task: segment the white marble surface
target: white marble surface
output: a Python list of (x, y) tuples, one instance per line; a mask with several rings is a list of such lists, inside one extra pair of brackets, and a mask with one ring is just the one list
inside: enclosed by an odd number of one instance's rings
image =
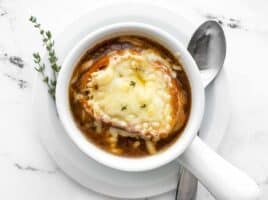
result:
[[(36, 15), (40, 22), (55, 34), (59, 33), (68, 24), (80, 15), (104, 0), (78, 0), (74, 1), (52, 0), (0, 0), (0, 111), (0, 199), (11, 200), (25, 199), (30, 200), (57, 200), (110, 199), (83, 188), (66, 177), (54, 164), (40, 144), (36, 133), (33, 129), (31, 120), (32, 112), (31, 99), (35, 73), (33, 67), (31, 55), (33, 51), (42, 50), (39, 36), (28, 22), (29, 15)], [(245, 171), (257, 181), (261, 188), (261, 200), (268, 199), (268, 94), (268, 68), (267, 64), (268, 42), (268, 2), (264, 0), (227, 0), (223, 1), (213, 0), (196, 1), (192, 0), (168, 1), (156, 0), (174, 8), (183, 6), (185, 12), (183, 14), (196, 25), (209, 18), (214, 18), (222, 23), (226, 35), (228, 48), (226, 60), (226, 71), (229, 81), (232, 110), (231, 122), (220, 147), (220, 154), (232, 163)], [(199, 191), (198, 200), (212, 199), (205, 191)], [(13, 55), (22, 58), (23, 66), (19, 66), (12, 63)], [(174, 199), (174, 193), (170, 193), (153, 199)]]

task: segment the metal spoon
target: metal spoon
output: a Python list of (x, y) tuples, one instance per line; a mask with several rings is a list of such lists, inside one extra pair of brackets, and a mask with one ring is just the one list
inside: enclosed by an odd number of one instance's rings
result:
[[(188, 50), (194, 59), (201, 72), (202, 77), (204, 81), (204, 85), (205, 87), (212, 82), (222, 69), (226, 53), (226, 42), (224, 33), (221, 27), (217, 22), (213, 21), (207, 21), (200, 26), (193, 35), (188, 45)], [(179, 181), (177, 185), (175, 200), (194, 200), (196, 196), (198, 180), (189, 172), (185, 168), (181, 168)]]

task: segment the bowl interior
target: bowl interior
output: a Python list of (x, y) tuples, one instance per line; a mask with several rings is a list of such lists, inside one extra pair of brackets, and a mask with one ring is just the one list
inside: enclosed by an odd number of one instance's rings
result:
[[(61, 121), (64, 128), (72, 140), (79, 148), (83, 152), (100, 163), (113, 168), (126, 171), (143, 171), (153, 169), (161, 166), (173, 160), (181, 154), (191, 142), (198, 130), (200, 126), (203, 114), (204, 106), (204, 90), (201, 79), (200, 74), (196, 65), (192, 58), (186, 49), (178, 40), (162, 30), (147, 24), (133, 23), (123, 23), (107, 26), (90, 33), (77, 44), (70, 52), (64, 60), (58, 79), (56, 90), (56, 104)], [(165, 150), (154, 155), (140, 158), (129, 158), (113, 155), (102, 150), (98, 147), (88, 141), (76, 125), (71, 112), (70, 107), (68, 94), (69, 84), (74, 68), (81, 57), (86, 51), (102, 41), (121, 35), (132, 35), (143, 36), (156, 42), (167, 48), (173, 54), (179, 53), (181, 61), (190, 83), (192, 99), (191, 110), (188, 121), (180, 137), (169, 147)]]

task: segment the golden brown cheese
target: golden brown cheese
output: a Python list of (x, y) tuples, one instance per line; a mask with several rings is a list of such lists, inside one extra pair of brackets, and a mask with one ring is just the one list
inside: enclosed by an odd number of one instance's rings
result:
[(84, 77), (87, 89), (89, 90), (87, 103), (87, 107), (95, 119), (123, 129), (127, 131), (127, 135), (136, 137), (140, 137), (157, 141), (161, 138), (166, 137), (181, 127), (178, 123), (178, 118), (184, 122), (185, 118), (182, 106), (183, 106), (183, 95), (180, 95), (176, 80), (172, 71), (172, 66), (158, 54), (151, 50), (145, 50), (138, 52), (134, 50), (126, 49), (128, 50), (115, 51), (99, 61), (105, 63), (103, 69), (96, 70), (93, 65), (89, 76)]

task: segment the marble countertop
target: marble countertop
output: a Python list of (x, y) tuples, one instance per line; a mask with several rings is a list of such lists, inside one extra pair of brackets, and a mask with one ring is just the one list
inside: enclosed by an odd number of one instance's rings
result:
[[(0, 199), (11, 200), (25, 199), (30, 200), (56, 200), (111, 199), (87, 190), (71, 180), (60, 171), (42, 147), (36, 133), (33, 129), (31, 118), (33, 114), (31, 102), (35, 74), (31, 55), (33, 51), (42, 49), (39, 36), (28, 22), (29, 15), (36, 15), (41, 23), (56, 34), (63, 30), (65, 26), (82, 14), (104, 0), (78, 0), (74, 1), (52, 0), (0, 0), (0, 111)], [(268, 199), (268, 93), (267, 89), (268, 81), (268, 68), (266, 59), (268, 50), (268, 1), (264, 0), (228, 0), (224, 1), (214, 0), (195, 1), (191, 0), (170, 1), (156, 0), (172, 7), (184, 7), (186, 17), (197, 25), (208, 19), (214, 19), (221, 23), (226, 34), (228, 48), (226, 60), (226, 70), (230, 92), (232, 111), (230, 123), (219, 149), (219, 153), (226, 159), (247, 173), (256, 180), (262, 190), (261, 200)], [(213, 199), (208, 193), (199, 192), (198, 199), (202, 200)], [(173, 199), (174, 192), (151, 199)]]

